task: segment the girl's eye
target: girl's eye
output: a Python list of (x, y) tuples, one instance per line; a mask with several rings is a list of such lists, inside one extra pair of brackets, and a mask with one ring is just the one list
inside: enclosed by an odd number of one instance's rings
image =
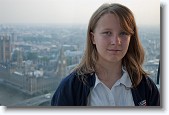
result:
[(109, 31), (105, 32), (102, 33), (109, 36), (112, 34), (110, 31)]
[(121, 36), (126, 35), (130, 35), (126, 32), (120, 32), (120, 35), (123, 35)]

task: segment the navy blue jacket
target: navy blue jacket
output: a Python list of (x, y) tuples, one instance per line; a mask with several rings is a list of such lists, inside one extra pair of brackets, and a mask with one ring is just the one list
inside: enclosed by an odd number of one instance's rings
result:
[[(87, 104), (87, 99), (90, 92), (90, 88), (94, 86), (95, 84), (95, 74), (87, 74), (86, 81), (86, 83), (82, 82), (82, 81), (81, 77), (76, 74), (76, 72), (74, 72), (70, 74), (70, 75), (63, 79), (53, 96), (51, 103), (52, 106), (86, 106)], [(148, 77), (143, 77), (139, 85), (135, 88), (133, 88), (131, 89), (133, 98), (135, 105), (136, 106), (160, 106), (160, 95), (158, 89), (152, 80)]]

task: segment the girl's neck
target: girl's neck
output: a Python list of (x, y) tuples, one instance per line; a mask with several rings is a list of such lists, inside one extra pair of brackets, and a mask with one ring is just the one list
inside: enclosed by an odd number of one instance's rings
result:
[(120, 60), (120, 62), (110, 63), (100, 63), (98, 60), (98, 63), (96, 65), (96, 73), (99, 79), (106, 85), (111, 89), (111, 88), (117, 80), (121, 78), (122, 74), (122, 64)]

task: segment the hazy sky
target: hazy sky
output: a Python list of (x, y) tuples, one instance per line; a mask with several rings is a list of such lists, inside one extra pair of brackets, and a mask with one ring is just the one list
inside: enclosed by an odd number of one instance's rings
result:
[(87, 24), (93, 12), (103, 3), (107, 2), (111, 2), (122, 3), (122, 4), (127, 6), (128, 7), (132, 10), (134, 14), (136, 19), (136, 23), (139, 25), (154, 25), (159, 26), (160, 24), (160, 0), (0, 0), (0, 24), (7, 23), (78, 23)]

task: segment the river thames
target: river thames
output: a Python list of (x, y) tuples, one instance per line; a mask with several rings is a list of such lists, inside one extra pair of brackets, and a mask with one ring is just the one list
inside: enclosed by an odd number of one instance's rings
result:
[(31, 96), (27, 95), (26, 94), (11, 87), (3, 84), (4, 83), (0, 83), (0, 105), (7, 106), (14, 105), (14, 104), (27, 99), (31, 98)]

